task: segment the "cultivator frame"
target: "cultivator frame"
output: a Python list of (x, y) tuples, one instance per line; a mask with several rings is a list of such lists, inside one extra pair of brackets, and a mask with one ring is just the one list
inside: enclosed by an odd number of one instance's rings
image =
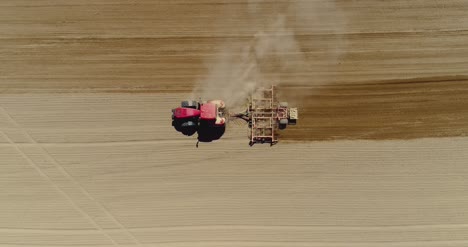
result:
[(278, 129), (284, 129), (288, 125), (289, 109), (286, 102), (282, 102), (278, 103), (276, 95), (276, 86), (272, 86), (268, 88), (258, 88), (255, 92), (251, 94), (249, 101), (249, 105), (247, 113), (250, 131), (249, 136), (250, 141), (248, 145), (252, 146), (257, 143), (270, 143), (270, 145), (274, 145), (278, 143)]

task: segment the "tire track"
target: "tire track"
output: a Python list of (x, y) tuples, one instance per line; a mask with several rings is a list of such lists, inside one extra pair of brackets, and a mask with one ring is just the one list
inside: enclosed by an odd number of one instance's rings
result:
[(59, 185), (52, 180), (50, 176), (43, 172), (41, 168), (34, 162), (30, 159), (26, 153), (22, 150), (4, 133), (1, 130), (0, 133), (7, 141), (13, 145), (15, 149), (28, 163), (35, 170), (39, 173), (39, 175), (45, 178), (53, 188), (54, 188), (70, 203), (72, 207), (84, 217), (96, 228), (115, 246), (120, 246), (109, 234), (105, 232), (103, 228), (99, 226), (99, 224), (87, 213), (79, 207), (73, 199), (62, 189), (61, 189)]
[[(124, 226), (100, 203), (82, 186), (71, 176), (49, 152), (38, 144), (36, 140), (12, 118), (10, 114), (2, 107), (0, 107), (2, 113), (17, 129), (21, 130), (34, 145), (39, 147), (40, 152), (48, 159), (63, 176), (68, 181), (79, 191), (101, 210), (104, 212), (105, 216), (110, 218), (117, 227), (123, 231), (137, 245), (141, 244), (129, 230)], [(44, 177), (72, 204), (75, 209), (92, 222), (92, 224), (110, 240), (115, 246), (121, 246), (121, 244), (117, 241), (86, 211), (83, 206), (78, 205), (74, 199), (63, 189), (56, 183), (52, 177), (42, 170), (42, 168), (38, 165), (29, 157), (27, 153), (20, 149), (18, 144), (15, 144), (5, 133), (1, 132), (4, 137), (30, 164)]]

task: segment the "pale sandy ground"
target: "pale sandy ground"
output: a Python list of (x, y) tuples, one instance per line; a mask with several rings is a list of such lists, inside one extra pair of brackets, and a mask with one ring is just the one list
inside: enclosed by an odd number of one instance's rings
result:
[[(233, 121), (222, 140), (195, 148), (195, 137), (180, 136), (170, 125), (170, 112), (207, 71), (204, 62), (214, 60), (218, 47), (226, 43), (240, 43), (250, 39), (263, 25), (250, 15), (245, 1), (206, 0), (202, 1), (52, 0), (4, 0), (0, 5), (0, 246), (230, 246), (397, 247), (468, 246), (468, 138), (468, 70), (468, 5), (462, 0), (432, 1), (336, 1), (346, 20), (345, 29), (334, 30), (332, 13), (323, 10), (324, 1), (316, 1), (319, 11), (310, 8), (318, 21), (313, 24), (295, 23), (294, 32), (309, 63), (298, 71), (279, 71), (273, 63), (267, 76), (278, 76), (285, 84), (283, 95), (301, 107), (302, 123), (284, 134), (283, 142), (273, 147), (259, 145), (248, 148), (245, 125)], [(281, 9), (283, 2), (261, 1), (259, 19)], [(330, 47), (339, 47), (342, 51), (337, 59), (328, 59)]]
[(468, 139), (460, 138), (423, 139), (408, 141), (337, 141), (296, 144), (285, 143), (272, 147), (259, 145), (249, 149), (242, 127), (230, 127), (223, 139), (215, 143), (203, 143), (196, 150), (194, 138), (175, 135), (168, 118), (162, 118), (182, 95), (172, 94), (147, 95), (133, 94), (23, 94), (2, 96), (0, 103), (1, 154), (0, 245), (52, 246), (109, 246), (113, 245), (132, 246), (137, 244), (145, 246), (466, 246), (468, 242), (467, 186), (468, 170)]

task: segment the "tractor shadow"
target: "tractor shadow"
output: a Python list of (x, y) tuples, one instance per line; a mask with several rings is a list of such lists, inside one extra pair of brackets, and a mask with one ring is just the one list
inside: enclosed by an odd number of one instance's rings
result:
[(172, 122), (172, 126), (179, 132), (187, 136), (192, 136), (196, 133), (199, 134), (197, 138), (198, 142), (212, 142), (216, 140), (219, 140), (224, 134), (226, 130), (226, 126), (212, 127), (214, 126), (200, 124), (200, 125), (195, 126), (191, 127), (183, 126), (181, 125), (185, 122), (181, 122), (174, 120)]
[(224, 135), (226, 128), (225, 126), (215, 127), (210, 126), (206, 126), (200, 125), (198, 131), (198, 138), (197, 138), (199, 142), (211, 142), (217, 140), (218, 140)]
[(196, 132), (197, 134), (197, 127), (182, 127), (182, 122), (181, 122), (174, 120), (172, 121), (172, 125), (176, 130), (177, 131), (187, 136), (193, 136)]

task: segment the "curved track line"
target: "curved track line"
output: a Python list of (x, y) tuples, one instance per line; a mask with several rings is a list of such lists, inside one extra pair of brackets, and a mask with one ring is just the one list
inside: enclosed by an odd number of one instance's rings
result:
[(4, 132), (0, 130), (0, 134), (13, 145), (16, 150), (27, 162), (33, 168), (44, 178), (51, 184), (51, 186), (63, 196), (64, 196), (71, 205), (77, 211), (84, 217), (107, 238), (116, 246), (120, 246), (114, 239), (103, 230), (91, 216), (79, 207), (67, 193), (63, 190), (46, 174), (41, 170), (38, 165), (34, 162), (16, 145), (14, 143)]
[[(0, 109), (2, 112), (14, 126), (21, 130), (28, 138), (33, 143), (37, 146), (39, 146), (42, 152), (66, 178), (70, 181), (83, 193), (101, 209), (109, 218), (133, 240), (137, 244), (141, 244), (129, 230), (122, 224), (100, 203), (82, 186), (78, 183), (48, 151), (40, 146), (32, 136), (16, 122), (6, 110), (1, 106)], [(2, 132), (5, 139), (9, 141), (22, 155), (33, 167), (45, 177), (47, 177), (49, 182), (55, 185), (55, 186), (74, 206), (81, 213), (85, 216), (103, 233), (116, 245), (120, 246), (110, 235), (106, 233), (103, 229), (91, 216), (78, 206), (68, 194), (64, 191), (46, 174), (42, 172), (41, 168), (30, 159), (6, 134)]]

